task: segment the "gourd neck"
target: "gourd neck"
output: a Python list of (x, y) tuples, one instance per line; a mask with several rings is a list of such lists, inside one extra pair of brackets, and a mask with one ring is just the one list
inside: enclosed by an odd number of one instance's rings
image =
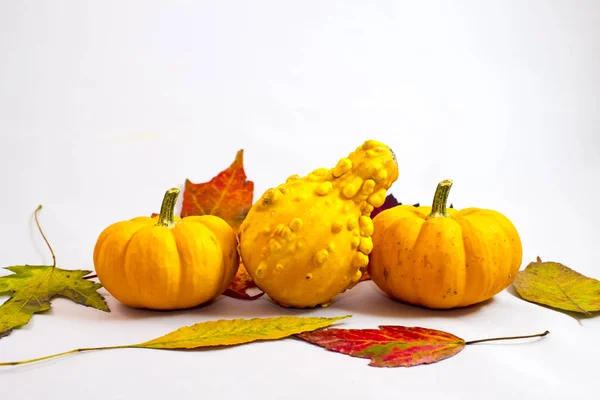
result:
[(433, 200), (431, 213), (428, 215), (427, 219), (442, 217), (448, 217), (450, 216), (447, 211), (447, 202), (450, 190), (452, 186), (453, 182), (450, 180), (444, 180), (438, 184)]
[(175, 225), (174, 216), (174, 210), (177, 199), (180, 192), (180, 188), (174, 188), (167, 190), (164, 196), (157, 224), (155, 225), (170, 228)]

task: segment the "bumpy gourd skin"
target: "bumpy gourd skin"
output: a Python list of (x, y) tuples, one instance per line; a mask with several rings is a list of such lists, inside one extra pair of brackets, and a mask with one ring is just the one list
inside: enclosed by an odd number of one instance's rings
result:
[(447, 309), (472, 305), (489, 299), (510, 285), (514, 280), (522, 262), (522, 246), (517, 230), (508, 218), (493, 210), (470, 208), (460, 210), (446, 209), (447, 215), (428, 219), (433, 207), (425, 206), (417, 207), (402, 205), (381, 212), (374, 219), (374, 250), (371, 256), (368, 270), (372, 280), (378, 287), (392, 297), (408, 303), (435, 309)]
[(335, 296), (356, 284), (366, 268), (373, 245), (372, 241), (373, 225), (370, 215), (373, 208), (383, 204), (387, 190), (398, 177), (398, 166), (393, 152), (386, 145), (369, 139), (346, 158), (342, 158), (333, 169), (319, 168), (303, 178), (293, 174), (285, 183), (266, 191), (249, 212), (240, 229), (240, 252), (245, 266), (259, 288), (269, 295), (274, 301), (285, 307), (305, 308), (319, 306), (327, 306)]
[(223, 220), (214, 216), (207, 215), (182, 218), (174, 217), (172, 226), (158, 226), (159, 217), (141, 217), (115, 223), (105, 229), (100, 235), (94, 250), (94, 262), (96, 273), (106, 290), (118, 300), (131, 307), (164, 310), (182, 309), (199, 305), (211, 300), (224, 292), (234, 278), (239, 265), (236, 237), (231, 227)]

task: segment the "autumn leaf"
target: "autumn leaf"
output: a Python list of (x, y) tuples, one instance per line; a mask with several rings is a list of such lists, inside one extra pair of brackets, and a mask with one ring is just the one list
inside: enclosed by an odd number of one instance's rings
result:
[(235, 345), (261, 340), (270, 340), (279, 339), (304, 332), (326, 327), (339, 320), (350, 317), (344, 316), (328, 318), (324, 317), (309, 317), (283, 316), (281, 317), (225, 320), (211, 321), (200, 323), (187, 327), (181, 328), (164, 336), (133, 346), (140, 348), (167, 349), (192, 349), (201, 347)]
[[(254, 191), (254, 183), (247, 180), (243, 165), (243, 150), (239, 150), (233, 163), (225, 170), (221, 172), (209, 182), (196, 184), (186, 180), (183, 198), (181, 217), (196, 215), (204, 215), (208, 214), (217, 216), (227, 221), (237, 233), (241, 224), (252, 206)], [(247, 300), (254, 300), (259, 298), (264, 294), (262, 291), (254, 295), (247, 294), (248, 289), (256, 288), (256, 285), (241, 262), (241, 258), (237, 273), (229, 287), (222, 295)]]
[[(375, 207), (371, 213), (370, 216), (372, 219), (381, 212), (390, 208), (392, 208), (399, 205), (403, 205), (402, 203), (397, 200), (393, 194), (388, 194), (383, 204), (379, 207)], [(421, 203), (416, 203), (412, 205), (414, 206), (412, 207), (419, 207)], [(449, 208), (454, 208), (453, 204), (450, 204)]]
[(257, 287), (255, 283), (247, 271), (241, 260), (237, 273), (229, 287), (223, 294), (227, 296), (239, 299), (248, 300), (255, 300), (265, 294), (261, 290), (259, 293), (252, 295), (247, 294), (247, 290)]
[(214, 215), (223, 219), (231, 225), (236, 232), (252, 206), (253, 199), (254, 183), (248, 180), (244, 170), (243, 161), (243, 150), (239, 150), (233, 163), (225, 170), (221, 172), (207, 183), (193, 183), (186, 178), (181, 213), (181, 217), (197, 215)]
[(558, 262), (542, 262), (538, 256), (536, 261), (529, 264), (525, 270), (519, 271), (513, 284), (520, 296), (526, 300), (559, 309), (587, 314), (593, 312), (600, 311), (600, 281), (583, 275)]
[(368, 272), (369, 271), (364, 271), (362, 275), (360, 280), (358, 281), (361, 282), (371, 280), (371, 278)]
[(400, 326), (380, 326), (379, 329), (330, 329), (318, 332), (297, 335), (303, 339), (333, 351), (357, 357), (371, 359), (369, 365), (380, 367), (413, 366), (415, 365), (433, 363), (452, 356), (461, 351), (465, 345), (465, 340), (451, 334), (436, 330), (418, 327), (409, 328)]
[(194, 349), (210, 347), (239, 345), (256, 341), (276, 340), (294, 335), (327, 327), (340, 320), (351, 317), (350, 315), (334, 317), (304, 317), (288, 316), (265, 318), (222, 320), (203, 322), (181, 328), (159, 337), (139, 344), (77, 349), (61, 353), (29, 360), (13, 362), (2, 362), (0, 366), (16, 365), (34, 362), (74, 353), (86, 351), (133, 348), (158, 349), (166, 350), (171, 349)]
[(37, 212), (42, 208), (39, 206), (35, 213), (36, 221), (38, 227), (52, 254), (54, 265), (31, 265), (13, 266), (3, 268), (14, 273), (0, 278), (0, 295), (11, 295), (9, 299), (0, 306), (0, 337), (8, 336), (13, 330), (27, 324), (35, 313), (40, 313), (51, 309), (51, 300), (56, 297), (65, 297), (79, 304), (105, 311), (110, 311), (104, 299), (97, 291), (103, 285), (83, 278), (92, 271), (82, 270), (68, 270), (57, 268), (55, 256), (38, 223)]
[(104, 311), (110, 311), (104, 299), (96, 290), (102, 287), (102, 285), (83, 278), (92, 271), (80, 270), (67, 270), (45, 265), (22, 265), (3, 268), (16, 273), (0, 278), (0, 294), (10, 294), (11, 296), (0, 308), (0, 337), (8, 334), (14, 329), (27, 324), (34, 314), (46, 311), (51, 308), (51, 299), (58, 296), (65, 297), (79, 304), (95, 308)]
[(443, 331), (419, 327), (391, 326), (379, 326), (379, 329), (346, 329), (332, 328), (314, 332), (298, 333), (297, 337), (330, 350), (355, 357), (370, 359), (369, 366), (380, 367), (409, 367), (418, 365), (434, 363), (451, 357), (462, 351), (464, 346), (487, 341), (517, 339), (546, 336), (549, 332), (533, 335), (483, 339), (466, 342), (461, 338)]
[(402, 205), (398, 201), (393, 194), (388, 194), (385, 199), (384, 203), (379, 207), (375, 207), (371, 213), (370, 217), (373, 219), (376, 215), (385, 210), (394, 207), (398, 205)]

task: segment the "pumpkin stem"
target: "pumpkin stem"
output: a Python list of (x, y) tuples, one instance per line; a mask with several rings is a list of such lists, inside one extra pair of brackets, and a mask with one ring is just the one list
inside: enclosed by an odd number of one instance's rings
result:
[(172, 188), (167, 190), (163, 199), (158, 221), (156, 225), (165, 227), (169, 228), (174, 225), (174, 210), (177, 199), (180, 192), (180, 188)]
[(433, 200), (432, 209), (431, 213), (428, 215), (427, 219), (435, 218), (440, 217), (450, 217), (446, 210), (447, 201), (451, 187), (453, 183), (452, 180), (444, 180), (438, 184)]

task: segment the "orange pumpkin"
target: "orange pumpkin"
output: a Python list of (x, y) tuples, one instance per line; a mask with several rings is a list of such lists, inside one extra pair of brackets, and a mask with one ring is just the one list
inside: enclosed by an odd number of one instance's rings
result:
[(139, 217), (115, 223), (106, 228), (99, 236), (94, 251), (94, 263), (97, 276), (108, 292), (121, 302), (132, 307), (165, 310), (188, 308), (206, 303), (223, 293), (235, 277), (238, 267), (237, 240), (233, 230), (223, 219), (211, 215), (193, 216), (180, 218), (173, 215), (175, 203), (179, 193), (178, 187), (167, 191), (164, 197), (160, 215), (153, 217)]
[(487, 300), (509, 286), (514, 280), (522, 262), (522, 244), (516, 228), (508, 218), (497, 211), (477, 208), (468, 208), (459, 210), (445, 208), (452, 181), (447, 180), (440, 183), (435, 194), (432, 207), (400, 205), (383, 211), (374, 218), (373, 248), (369, 266), (369, 273), (376, 285), (390, 296), (404, 302), (430, 308), (443, 309), (467, 306)]

